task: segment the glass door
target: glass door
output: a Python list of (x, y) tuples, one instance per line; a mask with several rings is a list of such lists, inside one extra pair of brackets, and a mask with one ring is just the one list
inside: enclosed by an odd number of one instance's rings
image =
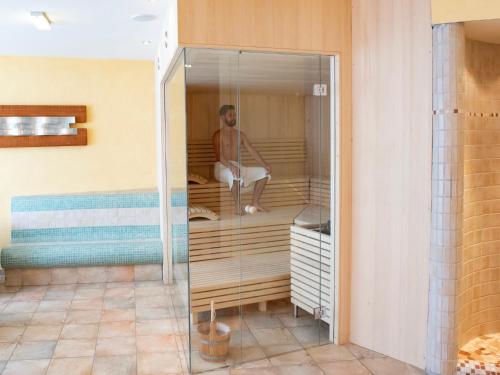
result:
[[(249, 231), (252, 226), (259, 234), (250, 247), (241, 249), (242, 284), (252, 283), (254, 299), (259, 301), (257, 305), (248, 303), (242, 297), (242, 322), (251, 335), (250, 340), (242, 343), (242, 361), (255, 360), (261, 356), (270, 357), (328, 342), (328, 331), (331, 314), (329, 293), (330, 257), (328, 244), (329, 206), (327, 195), (330, 163), (329, 136), (329, 59), (314, 55), (299, 55), (268, 53), (241, 52), (239, 56), (239, 127), (242, 140), (240, 162), (247, 170), (247, 184), (254, 183), (246, 194), (246, 203), (256, 206), (258, 213), (241, 217), (241, 231)], [(265, 270), (264, 277), (254, 267)]]

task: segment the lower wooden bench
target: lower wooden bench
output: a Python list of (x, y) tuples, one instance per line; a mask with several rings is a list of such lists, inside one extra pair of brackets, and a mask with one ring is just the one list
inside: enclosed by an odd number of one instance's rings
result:
[(223, 308), (263, 302), (290, 297), (290, 251), (281, 251), (273, 253), (235, 257), (192, 263), (190, 267), (191, 277), (191, 305), (193, 313), (206, 311), (210, 311), (210, 301), (214, 300), (216, 308)]

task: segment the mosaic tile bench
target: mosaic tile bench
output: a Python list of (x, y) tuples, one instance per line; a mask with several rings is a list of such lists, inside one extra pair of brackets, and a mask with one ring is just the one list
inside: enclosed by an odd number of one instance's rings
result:
[(11, 202), (11, 246), (3, 249), (1, 253), (1, 265), (6, 271), (6, 285), (35, 285), (142, 280), (160, 280), (162, 276), (161, 268), (163, 248), (160, 236), (159, 211), (159, 196), (157, 192), (143, 191), (137, 192), (94, 193), (82, 194), (14, 197)]

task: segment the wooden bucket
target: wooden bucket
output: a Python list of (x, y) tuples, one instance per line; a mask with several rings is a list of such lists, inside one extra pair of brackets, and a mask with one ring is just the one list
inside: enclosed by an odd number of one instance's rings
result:
[(198, 327), (198, 331), (200, 338), (200, 356), (205, 360), (211, 362), (224, 362), (229, 352), (230, 328), (226, 324), (213, 321), (200, 324)]
[(198, 331), (200, 338), (200, 350), (199, 348), (200, 356), (205, 360), (211, 362), (224, 362), (229, 352), (230, 328), (226, 324), (215, 321), (215, 310), (214, 301), (211, 301), (211, 317), (210, 322), (200, 324), (198, 327)]

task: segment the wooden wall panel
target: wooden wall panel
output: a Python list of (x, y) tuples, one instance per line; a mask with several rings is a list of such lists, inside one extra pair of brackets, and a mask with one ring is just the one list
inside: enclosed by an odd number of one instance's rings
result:
[(348, 16), (350, 12), (350, 2), (343, 0), (184, 0), (178, 0), (179, 24), (179, 44), (184, 45), (220, 46), (227, 47), (244, 47), (260, 49), (272, 49), (313, 51), (322, 53), (340, 51), (345, 50), (345, 36), (350, 33)]
[(425, 361), (425, 343), (427, 324), (430, 233), (432, 120), (432, 45), (430, 3), (419, 0), (400, 1), (396, 0), (353, 0), (353, 224), (351, 341), (360, 345), (423, 368)]
[[(271, 93), (261, 93), (246, 91), (242, 91), (240, 97), (240, 126), (252, 142), (267, 140), (305, 139), (306, 134), (305, 105), (305, 97), (293, 94)], [(202, 141), (211, 140), (214, 132), (220, 128), (218, 112), (219, 106), (224, 103), (235, 103), (235, 101), (226, 101), (217, 89), (208, 89), (204, 90), (196, 89), (188, 91), (187, 99), (188, 105), (188, 141)], [(290, 177), (303, 176), (305, 172), (305, 163), (278, 163), (272, 165), (274, 177)], [(190, 172), (200, 174), (208, 178), (213, 178), (212, 167), (199, 167), (191, 168)]]

